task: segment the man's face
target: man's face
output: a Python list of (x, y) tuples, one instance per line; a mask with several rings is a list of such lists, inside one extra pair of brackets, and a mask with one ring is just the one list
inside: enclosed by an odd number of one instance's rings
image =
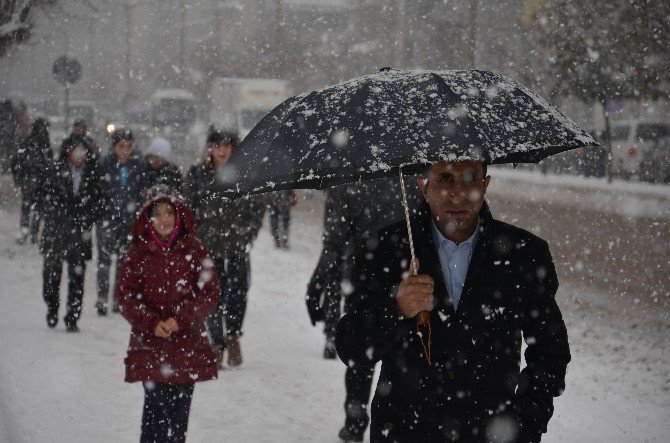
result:
[(123, 164), (127, 163), (132, 152), (132, 148), (133, 144), (132, 140), (121, 140), (115, 144), (113, 148), (113, 151), (116, 157), (118, 163)]
[(226, 164), (234, 152), (234, 148), (231, 144), (223, 141), (211, 146), (211, 152), (217, 167), (220, 167)]
[(86, 125), (82, 124), (75, 124), (73, 128), (73, 132), (78, 135), (81, 135), (86, 133), (87, 129)]
[(420, 177), (417, 181), (423, 195), (429, 206), (436, 224), (442, 233), (449, 238), (464, 241), (473, 233), (478, 221), (478, 215), (483, 204), (486, 191), (491, 177), (484, 177), (482, 162), (468, 161), (460, 162), (442, 162), (434, 164), (429, 168), (427, 180)]
[(68, 161), (75, 169), (79, 170), (84, 164), (86, 160), (86, 149), (83, 145), (78, 145), (72, 149), (68, 153)]

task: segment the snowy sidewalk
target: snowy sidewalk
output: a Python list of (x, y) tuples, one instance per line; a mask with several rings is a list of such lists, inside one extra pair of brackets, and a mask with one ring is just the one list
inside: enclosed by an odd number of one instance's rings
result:
[[(319, 197), (299, 203), (292, 227), (292, 249), (287, 252), (274, 249), (265, 226), (252, 252), (252, 284), (242, 346), (245, 359), (241, 369), (220, 371), (220, 380), (197, 384), (190, 421), (188, 442), (337, 442), (336, 434), (343, 422), (343, 364), (321, 359), (323, 335), (310, 325), (302, 297), (320, 251), (321, 223)], [(0, 276), (3, 288), (0, 298), (0, 411), (0, 442), (17, 443), (66, 442), (133, 442), (138, 440), (142, 401), (142, 386), (123, 383), (123, 362), (130, 327), (119, 315), (98, 319), (93, 306), (95, 296), (93, 262), (89, 262), (80, 335), (65, 334), (62, 321), (55, 330), (48, 330), (45, 321), (45, 307), (41, 297), (41, 257), (35, 248), (16, 246), (14, 240), (18, 215), (14, 207), (0, 212)], [(648, 442), (668, 441), (667, 423), (670, 419), (668, 322), (639, 326), (643, 319), (622, 320), (620, 314), (607, 307), (607, 296), (596, 292), (586, 293), (562, 277), (558, 298), (565, 315), (574, 358), (568, 369), (567, 390), (556, 402), (556, 412), (544, 442)]]

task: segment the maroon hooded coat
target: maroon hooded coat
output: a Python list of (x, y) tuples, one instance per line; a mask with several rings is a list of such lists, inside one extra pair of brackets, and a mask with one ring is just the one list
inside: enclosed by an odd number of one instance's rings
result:
[[(116, 296), (122, 314), (132, 326), (126, 362), (126, 382), (151, 381), (172, 384), (184, 384), (213, 379), (217, 376), (216, 360), (208, 341), (204, 321), (215, 309), (220, 293), (220, 287), (213, 261), (207, 250), (195, 236), (195, 220), (189, 209), (174, 197), (163, 194), (155, 197), (146, 203), (133, 227), (132, 247), (128, 250), (120, 268)], [(147, 216), (153, 204), (160, 201), (169, 201), (177, 208), (180, 230), (171, 248), (161, 248), (151, 235), (147, 226)], [(181, 329), (166, 339), (155, 336), (154, 331), (159, 321), (166, 320), (173, 316)]]

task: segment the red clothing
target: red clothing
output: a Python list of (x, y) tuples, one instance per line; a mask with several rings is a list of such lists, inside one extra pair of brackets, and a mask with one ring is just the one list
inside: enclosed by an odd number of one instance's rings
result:
[[(215, 310), (220, 293), (220, 287), (213, 261), (205, 247), (194, 237), (195, 223), (193, 215), (179, 200), (159, 195), (146, 205), (134, 224), (132, 245), (126, 254), (121, 266), (115, 295), (123, 315), (132, 326), (126, 362), (126, 382), (151, 381), (173, 384), (183, 384), (214, 379), (217, 375), (216, 359), (210, 346), (204, 324), (206, 318)], [(170, 201), (178, 211), (181, 227), (173, 246), (167, 249), (160, 248), (153, 240), (147, 229), (145, 214), (150, 210), (152, 204), (159, 201)], [(159, 321), (166, 320), (173, 316), (181, 329), (166, 339), (155, 336), (154, 331)]]

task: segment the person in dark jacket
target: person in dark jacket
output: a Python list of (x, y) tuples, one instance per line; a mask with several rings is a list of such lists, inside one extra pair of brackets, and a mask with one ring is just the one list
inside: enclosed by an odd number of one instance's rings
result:
[(53, 329), (58, 323), (59, 294), (63, 262), (67, 262), (68, 281), (67, 313), (64, 319), (67, 332), (79, 332), (77, 322), (81, 314), (86, 263), (92, 256), (92, 238), (91, 231), (94, 224), (101, 217), (102, 179), (103, 175), (95, 159), (82, 143), (68, 147), (57, 160), (48, 163), (42, 174), (39, 186), (40, 213), (44, 223), (40, 244), (40, 250), (44, 256), (43, 277), (43, 296), (48, 308), (47, 317), (47, 325)]
[(4, 173), (11, 170), (11, 160), (22, 140), (21, 125), (21, 120), (18, 110), (13, 104), (11, 100), (5, 100), (0, 105), (0, 171)]
[[(405, 220), (395, 223), (362, 242), (357, 253), (352, 304), (337, 326), (336, 346), (340, 359), (350, 367), (369, 367), (381, 360), (381, 372), (371, 410), (371, 442), (440, 442), (458, 440), (470, 442), (490, 441), (539, 442), (553, 412), (553, 397), (560, 395), (565, 387), (565, 374), (570, 355), (566, 329), (555, 298), (558, 281), (547, 243), (529, 232), (494, 219), (483, 199), (490, 180), (481, 162), (464, 161), (432, 164), (418, 183), (426, 202), (412, 220), (412, 234), (417, 259), (418, 275), (414, 275)], [(415, 318), (422, 311), (429, 311), (430, 327), (418, 327)], [(526, 367), (520, 372), (522, 336), (526, 343)]]
[(189, 209), (180, 201), (166, 185), (158, 185), (149, 189), (147, 201), (134, 224), (132, 244), (122, 263), (115, 296), (121, 309), (121, 314), (132, 326), (126, 360), (126, 382), (142, 382), (145, 393), (140, 442), (185, 442), (194, 383), (215, 379), (217, 375), (216, 359), (206, 338), (205, 319), (215, 309), (220, 290), (212, 259), (204, 246), (195, 236), (195, 220)]
[(100, 148), (93, 138), (88, 135), (88, 123), (83, 117), (78, 117), (74, 120), (72, 132), (62, 141), (60, 149), (61, 154), (66, 151), (71, 146), (81, 143), (97, 158), (99, 158), (101, 154)]
[(25, 141), (17, 151), (12, 159), (12, 170), (15, 186), (21, 189), (21, 195), (20, 236), (17, 241), (22, 244), (30, 238), (31, 243), (36, 243), (39, 229), (39, 217), (37, 193), (38, 185), (42, 178), (42, 174), (47, 164), (53, 160), (53, 154), (49, 140), (48, 121), (38, 117), (32, 124), (31, 131)]
[[(363, 238), (367, 238), (381, 228), (404, 218), (403, 201), (397, 197), (401, 192), (398, 178), (383, 178), (327, 189), (325, 203), (323, 245), (321, 256), (308, 285), (306, 300), (309, 314), (313, 325), (323, 320), (326, 339), (323, 358), (332, 359), (337, 357), (335, 346), (335, 333), (337, 324), (341, 316), (341, 300), (351, 296), (351, 273), (353, 266), (353, 251)], [(369, 421), (367, 410), (374, 371), (374, 367), (348, 367), (345, 376), (346, 397), (344, 406), (346, 417), (344, 426), (338, 434), (343, 441), (361, 441)], [(412, 214), (418, 207), (421, 197), (418, 191), (409, 193), (409, 206)]]
[(169, 162), (169, 160), (172, 148), (170, 143), (167, 139), (160, 137), (156, 137), (150, 143), (145, 153), (145, 157), (148, 165), (147, 176), (147, 187), (150, 188), (158, 184), (164, 184), (170, 187), (174, 191), (179, 192), (182, 185), (182, 176), (179, 168), (175, 165)]
[(215, 190), (214, 182), (217, 170), (225, 165), (237, 147), (238, 139), (236, 133), (212, 131), (208, 137), (204, 163), (192, 166), (187, 175), (183, 187), (183, 194), (193, 211), (197, 214), (198, 226), (198, 235), (212, 255), (221, 285), (221, 294), (217, 309), (208, 320), (208, 327), (214, 350), (221, 366), (224, 350), (228, 351), (228, 365), (232, 367), (242, 364), (240, 340), (247, 303), (247, 296), (250, 285), (250, 266), (249, 251), (261, 225), (265, 204), (261, 197), (245, 197), (233, 200), (223, 196)]
[[(96, 229), (98, 236), (98, 259), (97, 282), (98, 299), (95, 305), (99, 316), (106, 316), (108, 312), (110, 282), (110, 268), (113, 255), (116, 255), (116, 267), (118, 276), (118, 266), (124, 253), (130, 244), (132, 222), (136, 217), (146, 190), (146, 180), (147, 166), (141, 155), (133, 149), (133, 133), (126, 129), (118, 129), (112, 133), (112, 151), (102, 161), (102, 167), (105, 174), (104, 200), (105, 206), (102, 222)], [(111, 307), (113, 312), (119, 312), (114, 300)]]
[(290, 214), (291, 208), (297, 204), (297, 196), (295, 190), (283, 190), (271, 194), (268, 198), (269, 218), (270, 230), (275, 242), (275, 247), (281, 249), (288, 249), (289, 245), (288, 241), (289, 237), (290, 219)]

